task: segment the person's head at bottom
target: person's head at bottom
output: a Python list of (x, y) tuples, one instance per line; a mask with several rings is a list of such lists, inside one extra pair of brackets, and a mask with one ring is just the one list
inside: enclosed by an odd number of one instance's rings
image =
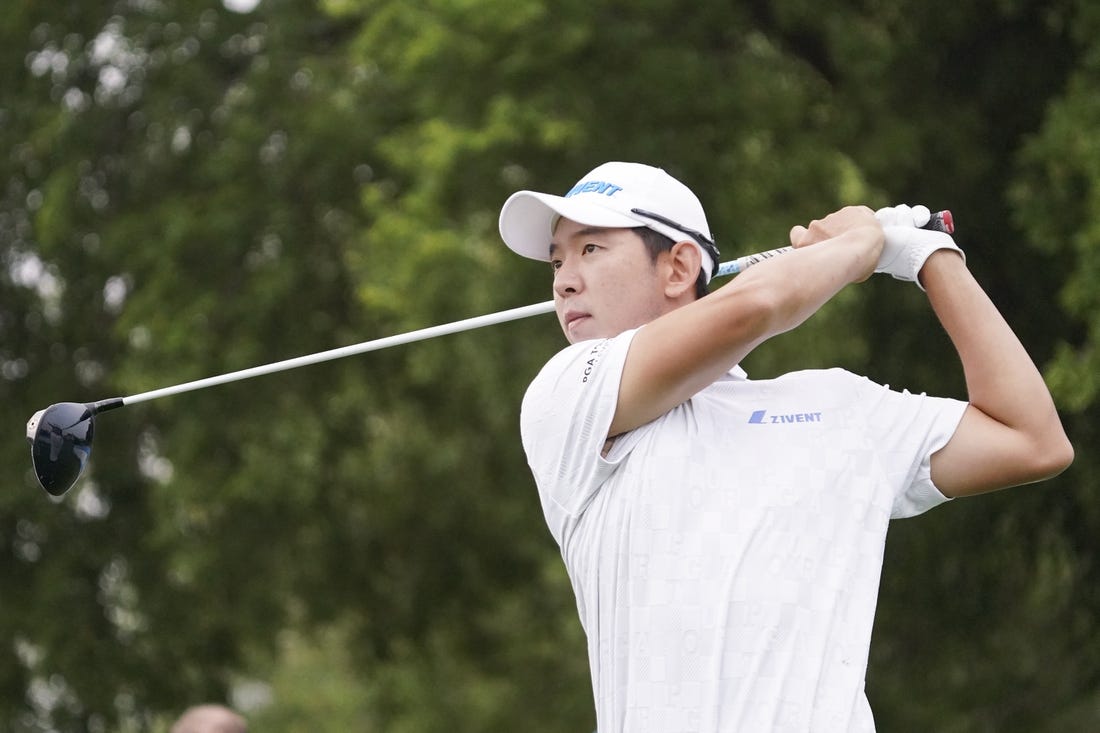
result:
[(186, 710), (177, 720), (170, 729), (170, 733), (247, 733), (248, 728), (245, 719), (240, 715), (226, 706), (217, 704), (204, 704), (194, 706)]

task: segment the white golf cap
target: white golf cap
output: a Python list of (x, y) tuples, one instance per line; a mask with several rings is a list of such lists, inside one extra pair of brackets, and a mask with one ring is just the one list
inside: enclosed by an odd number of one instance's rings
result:
[(708, 283), (718, 263), (718, 254), (701, 203), (690, 189), (662, 169), (638, 163), (610, 162), (598, 166), (581, 179), (563, 196), (524, 190), (512, 194), (502, 207), (499, 222), (500, 233), (507, 246), (520, 255), (540, 261), (549, 261), (549, 248), (553, 228), (560, 216), (587, 226), (614, 228), (646, 227), (671, 238), (674, 242), (689, 241), (697, 245), (703, 255), (702, 266)]

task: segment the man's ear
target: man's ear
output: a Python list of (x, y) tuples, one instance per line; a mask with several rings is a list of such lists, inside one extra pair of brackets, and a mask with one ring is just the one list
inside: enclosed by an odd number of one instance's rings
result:
[(665, 285), (666, 296), (675, 299), (687, 292), (694, 293), (695, 285), (700, 272), (702, 255), (698, 246), (688, 241), (682, 241), (674, 244), (667, 254), (667, 275)]

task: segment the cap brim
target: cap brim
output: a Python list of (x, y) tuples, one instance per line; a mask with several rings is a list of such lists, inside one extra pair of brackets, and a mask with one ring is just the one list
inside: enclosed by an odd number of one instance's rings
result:
[(499, 220), (499, 230), (502, 238), (508, 247), (521, 256), (542, 261), (549, 261), (549, 247), (556, 218), (560, 216), (588, 226), (615, 228), (630, 228), (644, 226), (646, 222), (600, 206), (588, 201), (529, 191), (519, 191), (510, 196), (502, 208)]

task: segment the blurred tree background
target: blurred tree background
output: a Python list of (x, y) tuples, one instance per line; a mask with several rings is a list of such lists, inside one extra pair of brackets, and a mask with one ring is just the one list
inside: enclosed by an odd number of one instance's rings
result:
[[(584, 644), (568, 582), (543, 521), (518, 438), (518, 406), (527, 381), (564, 342), (549, 315), (134, 406), (100, 419), (89, 473), (61, 500), (37, 489), (22, 436), (25, 419), (47, 404), (128, 394), (549, 298), (549, 270), (508, 253), (495, 230), (500, 203), (518, 187), (565, 191), (584, 171), (608, 159), (661, 164), (697, 190), (727, 257), (781, 244), (789, 227), (848, 203), (920, 202), (954, 211), (968, 261), (1044, 371), (1078, 451), (1074, 467), (1048, 484), (951, 504), (891, 528), (867, 688), (881, 731), (1079, 731), (1100, 729), (1100, 500), (1096, 488), (1100, 370), (1100, 6), (1087, 0), (809, 2), (797, 0), (579, 2), (575, 0), (8, 0), (0, 20), (0, 396), (6, 430), (0, 498), (0, 731), (161, 731), (189, 703), (228, 700), (262, 731), (590, 731), (594, 722)], [(964, 397), (955, 357), (918, 289), (877, 278), (845, 292), (801, 329), (764, 345), (745, 365), (761, 378), (794, 368), (841, 365), (900, 388)]]

